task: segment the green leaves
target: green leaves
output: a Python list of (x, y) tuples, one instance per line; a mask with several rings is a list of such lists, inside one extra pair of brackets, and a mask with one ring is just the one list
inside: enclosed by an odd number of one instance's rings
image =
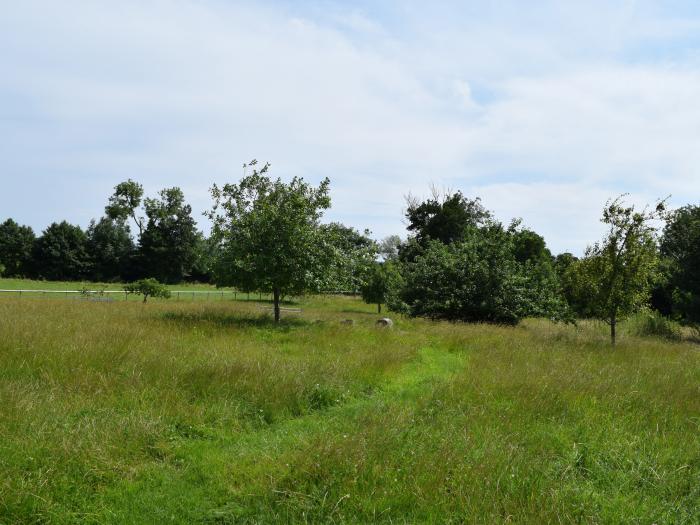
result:
[(152, 278), (145, 278), (147, 279), (142, 279), (124, 286), (124, 291), (133, 294), (142, 295), (144, 304), (146, 302), (148, 297), (170, 298), (171, 294), (167, 287), (156, 280)]
[(615, 323), (647, 304), (658, 267), (658, 253), (656, 243), (654, 222), (664, 217), (665, 207), (662, 201), (652, 212), (645, 208), (642, 212), (635, 211), (634, 206), (624, 206), (622, 196), (607, 203), (603, 211), (602, 222), (608, 226), (608, 233), (602, 241), (588, 248), (584, 259), (572, 263), (565, 272), (564, 280), (572, 304), (579, 314), (604, 320), (611, 324), (611, 339), (615, 340)]
[(332, 265), (338, 253), (319, 224), (323, 211), (330, 207), (329, 181), (326, 177), (316, 188), (296, 176), (288, 183), (268, 177), (269, 164), (265, 164), (261, 170), (255, 170), (235, 184), (227, 184), (222, 187), (214, 186), (211, 191), (215, 206), (208, 215), (213, 221), (213, 233), (222, 250), (215, 271), (217, 284), (237, 287), (242, 290), (278, 290), (283, 294), (296, 294), (311, 290), (320, 290), (330, 281)]
[(671, 215), (664, 230), (661, 245), (661, 251), (667, 271), (667, 293), (671, 298), (671, 305), (673, 313), (684, 320), (696, 323), (700, 322), (700, 206), (688, 206), (681, 208)]
[(500, 223), (491, 222), (482, 227), (469, 227), (464, 230), (462, 241), (446, 244), (432, 240), (413, 263), (406, 263), (404, 274), (405, 284), (400, 295), (410, 315), (441, 319), (516, 324), (523, 316), (540, 315), (560, 317), (565, 305), (558, 293), (557, 279), (550, 265), (544, 268), (537, 260), (528, 260), (521, 262), (516, 259), (515, 231), (505, 230)]

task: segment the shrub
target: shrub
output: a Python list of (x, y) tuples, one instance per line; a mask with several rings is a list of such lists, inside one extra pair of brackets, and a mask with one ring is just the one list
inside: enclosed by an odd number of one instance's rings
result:
[(134, 282), (124, 286), (124, 291), (131, 294), (143, 295), (143, 302), (146, 303), (148, 297), (155, 297), (168, 298), (171, 296), (170, 292), (165, 285), (162, 284), (155, 279), (151, 278), (146, 278)]
[(653, 336), (673, 340), (680, 340), (682, 337), (682, 331), (680, 325), (672, 320), (664, 316), (655, 310), (645, 309), (630, 319), (630, 326), (629, 330), (631, 334), (643, 337)]

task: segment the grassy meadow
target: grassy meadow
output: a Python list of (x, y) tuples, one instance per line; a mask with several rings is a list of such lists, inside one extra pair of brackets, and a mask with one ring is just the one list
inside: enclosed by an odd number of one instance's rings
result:
[(0, 524), (29, 523), (700, 523), (700, 345), (623, 333), (615, 351), (608, 346), (605, 327), (587, 323), (576, 327), (529, 319), (517, 327), (455, 324), (396, 318), (393, 330), (375, 328), (376, 307), (348, 297), (310, 297), (297, 302), (302, 312), (289, 315), (280, 326), (274, 326), (253, 301), (211, 301), (97, 302), (0, 295)]

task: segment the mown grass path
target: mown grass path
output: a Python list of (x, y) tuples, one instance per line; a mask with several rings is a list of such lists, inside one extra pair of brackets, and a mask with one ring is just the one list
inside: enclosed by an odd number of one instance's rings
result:
[[(130, 509), (129, 514), (116, 516), (119, 520), (137, 520), (144, 516), (152, 516), (156, 520), (179, 522), (213, 521), (238, 522), (242, 519), (256, 520), (263, 507), (269, 507), (269, 499), (289, 498), (303, 501), (304, 505), (315, 504), (314, 514), (330, 519), (336, 514), (345, 498), (333, 502), (326, 497), (316, 502), (316, 496), (287, 489), (275, 488), (274, 480), (283, 479), (288, 473), (290, 464), (284, 462), (288, 452), (310, 447), (314, 442), (348, 438), (348, 424), (380, 411), (399, 412), (400, 406), (409, 407), (419, 398), (463, 369), (467, 356), (425, 346), (420, 349), (418, 358), (406, 365), (384, 385), (370, 394), (302, 416), (259, 427), (235, 436), (180, 436), (176, 449), (167, 460), (169, 474), (164, 478), (161, 466), (151, 472), (146, 472), (139, 480), (116, 486), (105, 495), (104, 508)], [(229, 490), (219, 494), (209, 486), (211, 481), (223, 478), (229, 478)], [(219, 498), (227, 502), (220, 507), (206, 510), (197, 504), (207, 500), (213, 506)], [(100, 519), (109, 520), (109, 511)], [(163, 492), (165, 483), (168, 487), (168, 495)]]

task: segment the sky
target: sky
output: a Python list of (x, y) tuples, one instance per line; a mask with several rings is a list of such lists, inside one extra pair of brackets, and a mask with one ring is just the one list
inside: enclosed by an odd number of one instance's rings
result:
[(271, 163), (271, 174), (286, 180), (298, 175), (313, 183), (329, 176), (333, 206), (324, 218), (371, 231), (375, 238), (406, 233), (403, 215), (406, 194), (427, 198), (431, 186), (477, 198), (504, 223), (515, 217), (545, 237), (551, 251), (580, 253), (604, 233), (599, 219), (606, 200), (623, 193), (639, 207), (668, 196), (670, 205), (700, 204), (700, 4), (693, 1), (446, 1), (278, 1), (238, 2), (223, 0), (24, 0), (3, 4), (0, 19), (0, 218), (10, 217), (41, 232), (51, 222), (64, 219), (83, 226), (101, 215), (114, 186), (129, 177), (142, 183), (149, 196), (166, 187), (181, 186), (202, 229), (208, 229), (202, 212), (211, 206), (211, 183), (235, 182), (241, 177), (243, 163), (254, 158)]

